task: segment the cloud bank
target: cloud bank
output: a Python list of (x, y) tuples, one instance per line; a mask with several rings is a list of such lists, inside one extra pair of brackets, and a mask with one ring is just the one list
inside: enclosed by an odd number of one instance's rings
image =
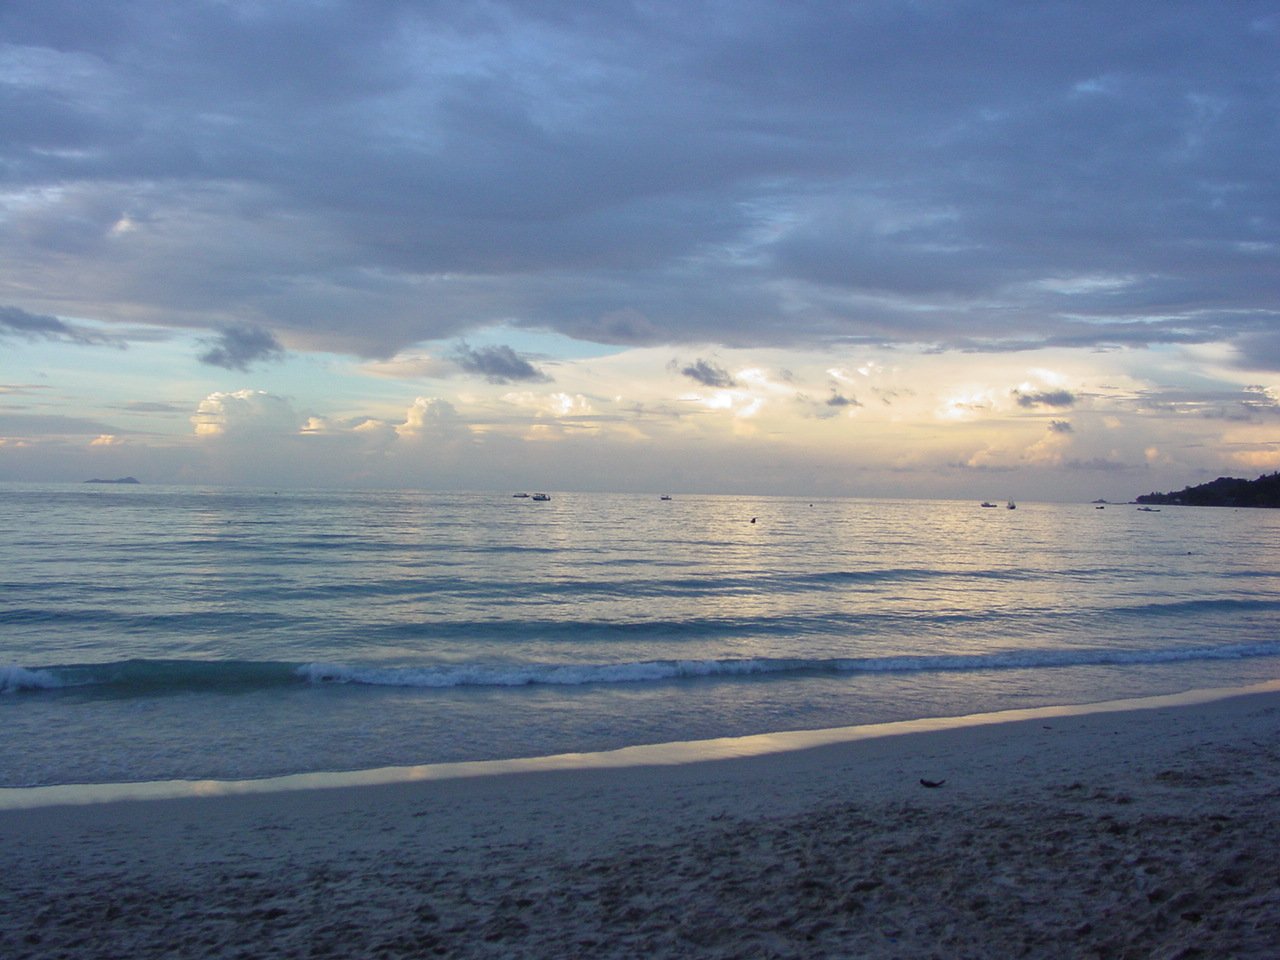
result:
[[(1140, 0), (1134, 3), (742, 4), (729, 17), (714, 3), (490, 4), (210, 2), (11, 0), (0, 11), (0, 90), (6, 110), (0, 164), (0, 288), (11, 305), (2, 322), (10, 336), (76, 338), (59, 316), (222, 331), (204, 361), (233, 370), (273, 356), (272, 329), (297, 349), (330, 350), (383, 360), (414, 344), (452, 338), (498, 323), (555, 330), (580, 340), (635, 345), (917, 345), (978, 351), (1242, 342), (1260, 366), (1280, 368), (1275, 344), (1280, 208), (1273, 167), (1280, 150), (1280, 86), (1273, 81), (1280, 22), (1271, 3)], [(461, 354), (482, 376), (531, 379), (506, 356)]]

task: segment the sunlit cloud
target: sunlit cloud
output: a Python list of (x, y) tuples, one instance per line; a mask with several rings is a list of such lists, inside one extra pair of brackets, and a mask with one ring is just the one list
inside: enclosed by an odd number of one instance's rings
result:
[(535, 416), (556, 419), (562, 418), (591, 416), (597, 412), (593, 403), (585, 395), (562, 392), (541, 393), (524, 391), (504, 393), (501, 398), (503, 403), (530, 413)]
[(1236, 465), (1251, 471), (1274, 472), (1280, 470), (1280, 449), (1259, 449), (1243, 451), (1238, 451), (1232, 454), (1231, 458)]
[(215, 392), (201, 400), (191, 420), (196, 436), (201, 438), (272, 437), (295, 435), (304, 423), (287, 398), (276, 396), (262, 390), (243, 389), (235, 392)]
[(1072, 431), (1068, 424), (1064, 430), (1062, 421), (1052, 421), (1043, 436), (1026, 449), (1025, 457), (1031, 464), (1057, 466), (1064, 462), (1072, 445)]
[(423, 354), (408, 354), (381, 361), (369, 361), (362, 364), (359, 369), (374, 376), (407, 380), (447, 378), (456, 374), (458, 368), (454, 363), (434, 356)]
[(411, 438), (432, 435), (439, 435), (452, 432), (461, 425), (457, 411), (451, 403), (439, 397), (417, 397), (411, 406), (407, 409), (404, 422), (394, 428), (396, 432), (401, 438)]
[(965, 391), (943, 398), (941, 406), (937, 409), (937, 415), (940, 419), (953, 421), (966, 420), (991, 412), (996, 408), (997, 402), (993, 391), (980, 389)]

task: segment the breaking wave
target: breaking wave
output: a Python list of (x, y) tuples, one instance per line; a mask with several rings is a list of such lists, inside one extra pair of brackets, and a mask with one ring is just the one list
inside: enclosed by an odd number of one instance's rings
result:
[(79, 690), (101, 696), (143, 697), (192, 692), (229, 693), (287, 687), (341, 685), (435, 689), (470, 687), (563, 686), (655, 683), (667, 681), (732, 680), (736, 678), (907, 673), (923, 674), (1235, 660), (1280, 656), (1280, 640), (1243, 644), (1151, 649), (1092, 648), (1065, 650), (1030, 649), (954, 655), (908, 655), (856, 658), (750, 658), (655, 660), (613, 663), (480, 663), (392, 666), (333, 663), (167, 660), (129, 660), (110, 663), (30, 667), (14, 665), (0, 668), (0, 695)]

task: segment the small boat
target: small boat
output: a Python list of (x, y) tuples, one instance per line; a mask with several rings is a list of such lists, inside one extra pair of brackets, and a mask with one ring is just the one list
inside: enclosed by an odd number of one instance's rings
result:
[(673, 498), (669, 495), (661, 495), (660, 500), (664, 501), (668, 501), (672, 499)]
[(1155, 508), (1149, 507), (1143, 506), (1145, 507), (1139, 507), (1138, 510), (1140, 512), (1160, 512), (1160, 510)]
[(1007, 509), (1012, 510), (1016, 510), (1016, 506), (1015, 501), (1009, 500), (1007, 504)]
[(534, 493), (530, 500), (543, 502), (548, 501), (551, 499), (550, 495), (543, 493)]
[(513, 498), (529, 498), (529, 493), (519, 492), (512, 494)]
[(980, 507), (985, 508), (995, 508), (996, 504), (986, 501), (985, 501), (980, 504)]

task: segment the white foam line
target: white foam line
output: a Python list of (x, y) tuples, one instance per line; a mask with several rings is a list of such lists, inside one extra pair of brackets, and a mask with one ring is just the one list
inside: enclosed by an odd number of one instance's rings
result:
[(1049, 706), (811, 730), (788, 731), (736, 737), (630, 746), (601, 752), (560, 754), (540, 757), (385, 767), (355, 771), (306, 773), (247, 780), (172, 780), (125, 783), (75, 784), (0, 789), (0, 810), (129, 801), (225, 796), (447, 780), (518, 773), (676, 765), (774, 754), (856, 741), (1037, 719), (1198, 705), (1239, 696), (1280, 691), (1280, 679), (1241, 687), (1196, 689), (1180, 693), (1082, 704)]

